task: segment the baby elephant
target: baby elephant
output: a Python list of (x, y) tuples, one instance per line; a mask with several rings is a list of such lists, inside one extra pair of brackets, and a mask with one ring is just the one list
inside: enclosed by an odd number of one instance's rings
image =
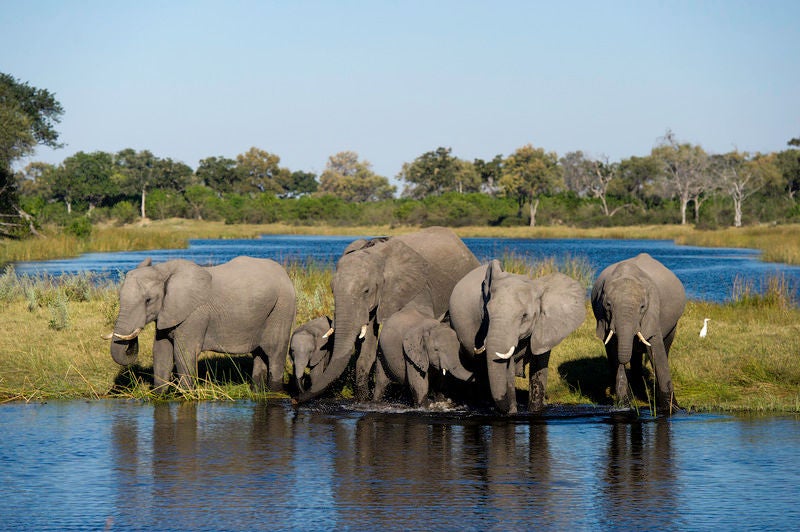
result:
[(425, 403), (431, 384), (431, 373), (435, 371), (444, 374), (449, 372), (456, 378), (466, 381), (472, 378), (472, 373), (461, 365), (459, 357), (460, 345), (455, 331), (420, 308), (410, 304), (388, 318), (382, 326), (379, 342), (380, 348), (376, 369), (374, 397), (376, 401), (382, 400), (387, 384), (392, 381), (408, 385), (411, 390), (414, 404), (421, 405)]
[[(333, 346), (333, 329), (330, 317), (322, 316), (305, 323), (296, 329), (292, 335), (289, 348), (289, 353), (293, 363), (295, 380), (301, 393), (307, 388), (307, 379), (310, 379), (312, 383), (321, 376), (329, 362)], [(306, 367), (310, 369), (310, 376), (305, 374)]]

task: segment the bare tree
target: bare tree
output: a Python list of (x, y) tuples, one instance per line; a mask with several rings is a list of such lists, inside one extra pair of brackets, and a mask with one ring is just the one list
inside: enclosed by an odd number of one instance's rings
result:
[(778, 178), (779, 171), (773, 160), (773, 156), (752, 155), (748, 153), (735, 151), (714, 158), (714, 170), (719, 178), (720, 186), (730, 195), (734, 205), (734, 216), (733, 227), (742, 227), (742, 208), (745, 201), (765, 186), (769, 181)]
[(671, 130), (667, 130), (659, 145), (652, 149), (651, 155), (660, 162), (661, 172), (669, 189), (680, 199), (681, 225), (687, 224), (687, 204), (695, 198), (699, 198), (706, 189), (709, 182), (706, 178), (709, 164), (709, 157), (701, 147), (686, 143), (679, 143)]
[(622, 206), (609, 210), (607, 199), (609, 185), (618, 177), (620, 169), (619, 163), (611, 163), (605, 154), (596, 159), (585, 157), (582, 151), (567, 153), (560, 161), (563, 169), (566, 186), (581, 197), (589, 196), (600, 200), (603, 214), (608, 217), (613, 216)]

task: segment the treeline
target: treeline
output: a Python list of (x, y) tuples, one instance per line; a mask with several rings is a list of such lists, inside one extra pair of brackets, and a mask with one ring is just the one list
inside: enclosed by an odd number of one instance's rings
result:
[(724, 154), (707, 154), (700, 146), (677, 141), (669, 131), (648, 156), (613, 162), (604, 157), (592, 158), (579, 151), (561, 156), (527, 144), (505, 157), (468, 161), (453, 156), (450, 148), (440, 147), (404, 164), (397, 178), (404, 186), (399, 196), (387, 178), (379, 175), (353, 151), (331, 155), (321, 175), (281, 167), (279, 156), (254, 147), (232, 159), (219, 156), (200, 160), (195, 171), (184, 163), (153, 155), (150, 151), (79, 152), (56, 166), (34, 161), (16, 174), (21, 207), (41, 224), (67, 225), (78, 216), (97, 221), (133, 222), (142, 218), (160, 219), (176, 217), (221, 220), (231, 223), (284, 223), (348, 225), (391, 224), (426, 225), (567, 225), (582, 226), (675, 223), (691, 223), (708, 228), (764, 222), (800, 222), (796, 193), (800, 186), (800, 141), (792, 138), (786, 151), (767, 154), (752, 154), (736, 151)]
[(19, 236), (47, 223), (73, 227), (85, 232), (92, 222), (113, 220), (120, 223), (176, 217), (224, 220), (229, 223), (261, 223), (278, 221), (301, 224), (517, 225), (558, 224), (577, 226), (689, 223), (708, 228), (764, 222), (800, 222), (797, 194), (800, 184), (800, 138), (789, 139), (786, 150), (764, 154), (736, 150), (722, 154), (708, 153), (699, 145), (679, 140), (669, 129), (646, 156), (614, 160), (577, 151), (561, 155), (529, 144), (490, 160), (458, 158), (449, 147), (439, 147), (403, 164), (396, 177), (401, 190), (373, 171), (371, 164), (350, 150), (330, 156), (321, 175), (282, 166), (279, 155), (254, 147), (234, 157), (212, 156), (200, 160), (195, 167), (145, 150), (124, 149), (118, 152), (79, 152), (54, 165), (35, 161), (15, 172), (12, 164), (31, 154), (37, 145), (60, 146), (55, 125), (64, 111), (52, 94), (0, 73), (0, 117), (3, 123), (0, 154), (0, 235)]

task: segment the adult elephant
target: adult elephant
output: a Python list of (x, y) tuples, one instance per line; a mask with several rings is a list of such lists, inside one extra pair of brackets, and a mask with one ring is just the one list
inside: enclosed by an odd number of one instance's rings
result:
[(553, 273), (536, 279), (503, 271), (499, 260), (493, 260), (488, 264), (476, 268), (466, 275), (454, 288), (449, 303), (451, 325), (456, 332), (463, 349), (464, 355), (475, 359), (485, 357), (490, 390), (496, 406), (502, 413), (513, 414), (517, 412), (515, 376), (523, 376), (525, 366), (529, 364), (529, 411), (540, 411), (544, 405), (550, 351), (585, 320), (585, 290), (580, 283), (561, 273)]
[(268, 385), (273, 392), (283, 390), (283, 375), (291, 329), (295, 316), (296, 299), (293, 283), (282, 266), (272, 260), (238, 256), (226, 264), (210, 267), (202, 267), (190, 261), (179, 259), (153, 265), (148, 258), (127, 274), (120, 290), (120, 310), (111, 338), (111, 356), (120, 365), (130, 365), (136, 361), (138, 352), (138, 335), (147, 323), (156, 322), (155, 340), (153, 345), (154, 389), (164, 391), (171, 380), (173, 366), (177, 369), (181, 388), (192, 388), (197, 374), (197, 359), (202, 350), (238, 354), (251, 352), (255, 355), (252, 378), (255, 389)]
[(630, 363), (632, 376), (637, 383), (641, 379), (642, 361), (644, 353), (648, 354), (654, 369), (658, 386), (657, 407), (666, 412), (677, 406), (668, 363), (668, 355), (675, 336), (678, 321), (684, 310), (686, 299), (684, 287), (675, 274), (648, 254), (644, 253), (632, 258), (610, 265), (601, 272), (593, 286), (591, 298), (593, 312), (597, 322), (596, 335), (604, 341), (618, 405), (626, 406), (630, 404), (629, 386), (625, 371), (625, 364)]
[(438, 317), (446, 312), (451, 291), (460, 278), (480, 263), (456, 234), (447, 228), (431, 227), (413, 233), (387, 238), (354, 241), (338, 260), (332, 282), (335, 310), (334, 319), (335, 333), (334, 348), (330, 361), (322, 376), (311, 383), (310, 389), (299, 395), (298, 401), (303, 402), (317, 397), (336, 379), (341, 375), (348, 364), (360, 337), (362, 342), (356, 364), (355, 396), (358, 401), (369, 400), (369, 376), (376, 358), (377, 340), (379, 325), (390, 316), (413, 301), (420, 307), (428, 310), (429, 314)]

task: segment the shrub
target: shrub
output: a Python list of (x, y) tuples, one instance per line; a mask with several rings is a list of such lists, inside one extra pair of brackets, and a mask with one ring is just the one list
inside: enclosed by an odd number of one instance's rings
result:
[(65, 230), (66, 233), (80, 239), (86, 240), (91, 236), (92, 228), (91, 220), (84, 216), (79, 216), (70, 221)]
[(139, 216), (137, 209), (132, 203), (126, 200), (123, 200), (114, 205), (111, 210), (111, 216), (116, 219), (118, 224), (127, 224), (136, 221)]

